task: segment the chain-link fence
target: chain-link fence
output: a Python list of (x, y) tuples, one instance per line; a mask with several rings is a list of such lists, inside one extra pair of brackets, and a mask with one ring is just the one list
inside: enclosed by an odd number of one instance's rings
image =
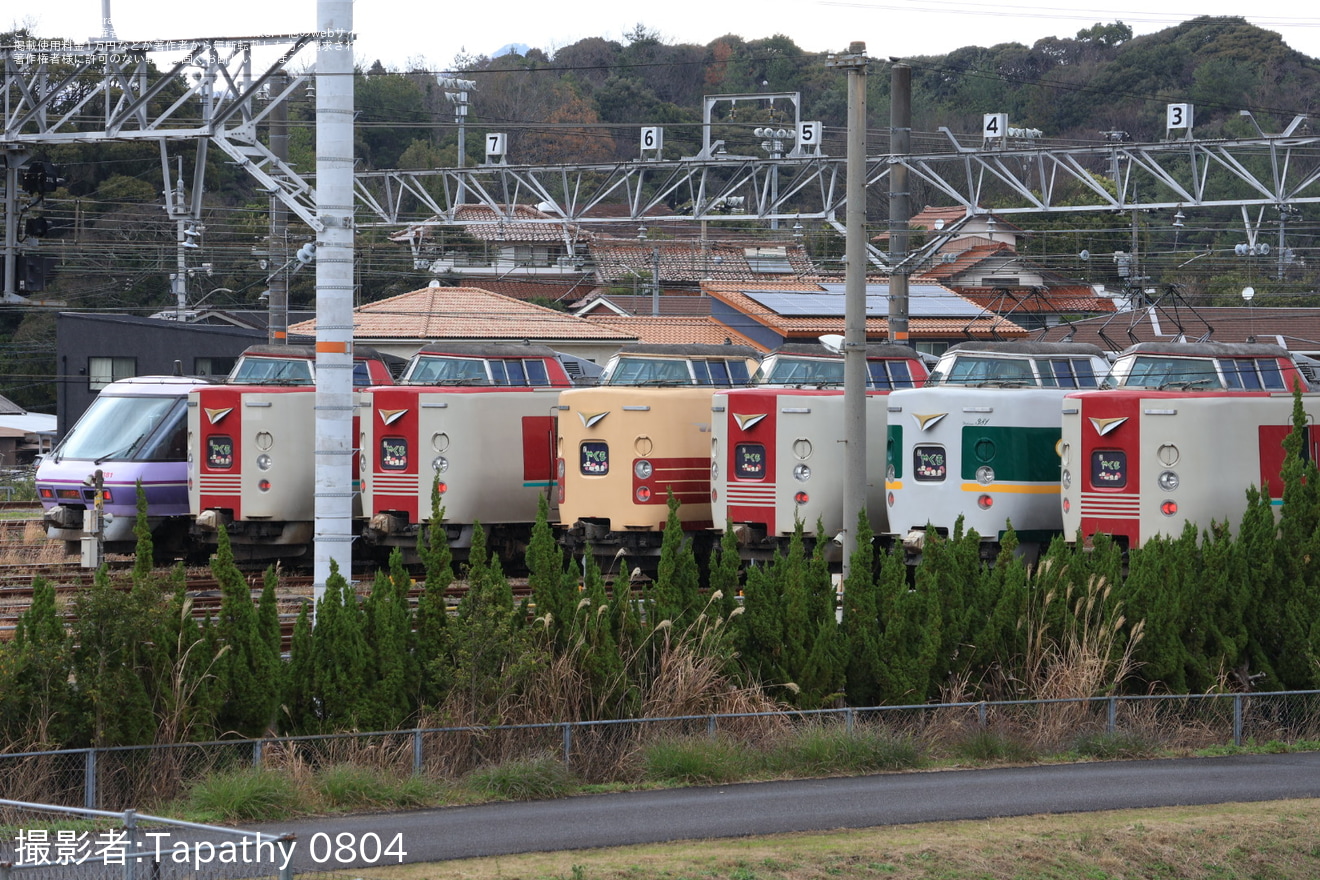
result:
[(931, 757), (951, 753), (955, 745), (981, 735), (1018, 743), (1034, 754), (1059, 753), (1087, 743), (1088, 755), (1110, 756), (1247, 743), (1320, 741), (1320, 690), (1273, 693), (1106, 697), (1082, 699), (911, 705), (779, 713), (730, 714), (492, 727), (438, 727), (402, 731), (224, 741), (172, 745), (0, 754), (0, 777), (6, 781), (5, 794), (15, 799), (110, 810), (165, 803), (185, 794), (197, 783), (224, 771), (260, 766), (296, 774), (349, 764), (399, 776), (417, 775), (451, 781), (479, 769), (549, 755), (561, 760), (581, 779), (596, 781), (629, 777), (634, 757), (655, 740), (689, 736), (718, 736), (752, 747), (764, 746), (786, 731), (809, 724), (843, 726), (908, 739)]

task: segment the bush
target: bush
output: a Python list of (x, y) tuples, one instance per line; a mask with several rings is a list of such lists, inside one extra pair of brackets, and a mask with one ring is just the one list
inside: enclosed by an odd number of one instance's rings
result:
[(1154, 745), (1139, 735), (1131, 732), (1123, 731), (1087, 734), (1078, 738), (1072, 749), (1078, 756), (1104, 760), (1150, 757), (1156, 750)]
[(187, 797), (193, 814), (211, 817), (218, 821), (253, 820), (272, 820), (284, 818), (304, 810), (305, 800), (296, 783), (284, 773), (255, 769), (245, 769), (216, 775), (194, 786)]
[(1020, 763), (1033, 760), (1035, 755), (1032, 749), (1025, 743), (997, 732), (981, 730), (953, 744), (952, 750), (954, 755), (969, 760), (996, 762)]
[(427, 780), (413, 776), (397, 779), (379, 771), (351, 764), (339, 764), (322, 771), (317, 777), (316, 788), (323, 801), (331, 807), (352, 809), (385, 807), (394, 808), (419, 806), (433, 801), (437, 793), (436, 787)]
[(563, 763), (552, 757), (544, 756), (475, 770), (469, 775), (467, 781), (470, 788), (481, 794), (496, 798), (511, 800), (529, 800), (561, 796), (571, 789), (575, 781), (572, 773)]
[(724, 783), (747, 777), (755, 770), (754, 762), (747, 758), (747, 750), (743, 745), (720, 738), (678, 738), (658, 740), (644, 747), (642, 757), (644, 778), (651, 781), (696, 784)]
[(773, 772), (793, 776), (807, 776), (863, 773), (917, 767), (922, 761), (921, 751), (912, 739), (864, 728), (855, 728), (850, 731), (841, 725), (817, 726), (800, 729), (784, 740), (773, 745), (766, 757), (766, 767)]

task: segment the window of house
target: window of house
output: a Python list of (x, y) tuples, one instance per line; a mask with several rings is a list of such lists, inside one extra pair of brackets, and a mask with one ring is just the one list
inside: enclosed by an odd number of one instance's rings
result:
[(89, 390), (98, 391), (115, 381), (136, 376), (136, 359), (132, 357), (89, 357), (87, 373)]

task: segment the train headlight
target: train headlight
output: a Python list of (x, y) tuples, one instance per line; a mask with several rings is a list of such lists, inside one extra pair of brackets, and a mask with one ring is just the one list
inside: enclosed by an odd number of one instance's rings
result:
[(800, 491), (794, 494), (794, 502), (799, 505), (806, 505), (809, 501), (809, 495), (804, 491)]
[(993, 506), (994, 502), (993, 497), (987, 494), (983, 494), (978, 497), (977, 502), (979, 508), (983, 510), (988, 510)]
[(711, 470), (711, 477), (712, 481), (718, 480), (720, 471), (719, 466), (717, 461), (712, 461)]
[(647, 459), (640, 459), (634, 463), (634, 472), (637, 478), (642, 480), (649, 479), (653, 472), (653, 466)]
[(258, 482), (258, 487), (261, 492), (268, 492), (271, 488), (271, 482), (264, 479)]
[(557, 459), (557, 478), (560, 480), (564, 480), (566, 473), (566, 461), (562, 457)]
[(811, 470), (809, 466), (805, 464), (797, 464), (793, 470), (793, 475), (795, 479), (803, 483), (811, 478)]
[(992, 467), (984, 465), (977, 468), (975, 476), (978, 483), (985, 485), (992, 483), (995, 478), (995, 473)]
[(433, 459), (432, 465), (433, 469), (436, 473), (443, 473), (447, 471), (450, 464), (445, 456), (438, 456)]
[(886, 472), (886, 479), (891, 481), (895, 479), (896, 475), (896, 468), (892, 463), (887, 465)]
[(1070, 488), (1072, 480), (1070, 470), (1064, 469), (1061, 473), (1061, 483), (1064, 489)]
[(1178, 506), (1176, 502), (1171, 500), (1165, 500), (1160, 506), (1160, 511), (1163, 515), (1171, 517), (1175, 515), (1178, 510)]
[(448, 487), (446, 481), (437, 481), (435, 485), (436, 485), (436, 490), (438, 495), (444, 495), (447, 491)]
[(272, 462), (271, 456), (263, 453), (257, 457), (256, 462), (258, 469), (265, 471), (271, 470)]
[(1175, 471), (1167, 470), (1161, 473), (1158, 477), (1158, 483), (1162, 490), (1168, 492), (1172, 492), (1178, 488), (1180, 481), (1178, 476)]
[(1062, 509), (1065, 514), (1069, 513), (1071, 509), (1071, 504), (1070, 499), (1064, 498), (1062, 502)]
[(650, 488), (646, 486), (641, 486), (636, 489), (635, 496), (638, 503), (645, 503), (649, 502), (652, 496), (652, 492)]

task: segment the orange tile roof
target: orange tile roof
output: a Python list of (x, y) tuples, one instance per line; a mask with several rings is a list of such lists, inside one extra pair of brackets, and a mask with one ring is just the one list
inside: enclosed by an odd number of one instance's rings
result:
[(1112, 298), (1098, 295), (1087, 285), (1067, 285), (1036, 288), (1019, 287), (1005, 288), (959, 286), (956, 291), (964, 298), (983, 307), (1002, 315), (1010, 312), (1041, 313), (1052, 314), (1066, 312), (1113, 313), (1117, 308)]
[[(491, 339), (588, 340), (629, 341), (633, 336), (602, 325), (475, 287), (428, 287), (357, 307), (354, 311), (354, 336), (363, 339)], [(292, 325), (289, 333), (315, 333), (315, 320)]]
[[(655, 262), (659, 259), (659, 276), (667, 285), (679, 282), (699, 282), (707, 279), (747, 281), (754, 278), (788, 278), (818, 271), (799, 242), (735, 241), (707, 241), (704, 246), (698, 239), (655, 239), (647, 241), (599, 236), (591, 243), (591, 253), (596, 265), (597, 279), (604, 284), (630, 284), (640, 274), (650, 276)], [(753, 248), (768, 252), (783, 249), (784, 257), (776, 259), (766, 255), (767, 262), (783, 263), (780, 271), (755, 271), (746, 251)]]
[[(823, 333), (840, 333), (844, 325), (843, 317), (790, 317), (782, 316), (744, 294), (748, 284), (708, 283), (702, 285), (703, 291), (782, 336), (789, 338), (813, 337)], [(983, 337), (997, 336), (1007, 338), (1026, 336), (1029, 332), (1013, 322), (987, 312), (972, 318), (924, 317), (914, 316), (909, 318), (909, 333), (912, 339), (929, 338), (945, 339), (952, 335)], [(887, 338), (888, 332), (888, 317), (867, 317), (865, 327), (867, 338)], [(786, 283), (772, 286), (758, 283), (755, 290), (801, 291), (805, 293), (818, 292), (823, 289), (813, 285), (797, 285)], [(949, 296), (958, 296), (950, 290)]]
[(937, 260), (926, 269), (923, 275), (939, 281), (945, 281), (965, 272), (994, 256), (1002, 254), (1009, 256), (1017, 253), (1005, 243), (990, 243), (971, 247), (956, 254), (953, 260), (946, 262)]
[(766, 350), (763, 346), (709, 316), (649, 315), (620, 316), (612, 313), (601, 313), (584, 318), (636, 337), (641, 343), (656, 344), (721, 344), (727, 342), (755, 347), (759, 350)]

